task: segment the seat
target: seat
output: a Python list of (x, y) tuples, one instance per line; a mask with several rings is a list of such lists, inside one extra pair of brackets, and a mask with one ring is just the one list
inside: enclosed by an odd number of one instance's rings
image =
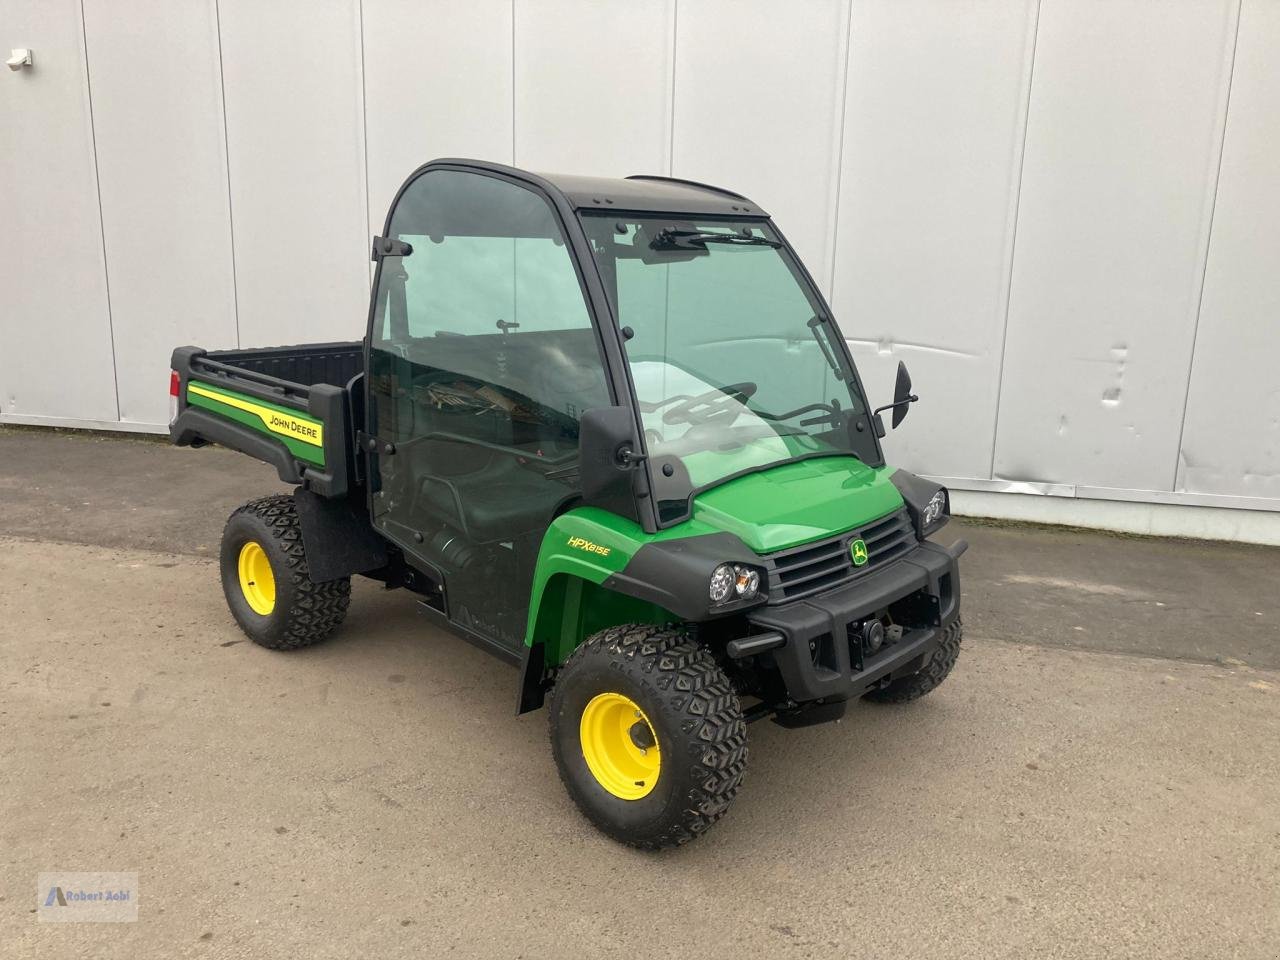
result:
[(419, 484), (420, 503), (442, 520), (459, 529), (474, 543), (483, 543), (507, 540), (539, 530), (548, 524), (557, 506), (570, 491), (563, 485), (522, 467), (513, 459), (503, 458), (477, 473), (443, 477), (428, 475), (423, 477)]

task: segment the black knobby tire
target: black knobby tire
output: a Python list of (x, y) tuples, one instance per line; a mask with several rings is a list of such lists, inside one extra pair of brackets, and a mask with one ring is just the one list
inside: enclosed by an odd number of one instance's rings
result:
[(881, 703), (901, 704), (915, 700), (929, 693), (942, 683), (952, 671), (958, 657), (962, 636), (962, 621), (957, 617), (945, 630), (939, 646), (926, 666), (917, 673), (896, 679), (886, 686), (867, 693), (865, 699)]
[[(561, 779), (581, 812), (600, 830), (622, 843), (649, 850), (683, 844), (701, 834), (727, 812), (742, 782), (747, 762), (746, 726), (739, 701), (728, 678), (708, 652), (677, 626), (624, 625), (603, 630), (584, 641), (560, 670), (550, 698), (549, 721), (554, 755)], [(620, 799), (605, 789), (588, 767), (582, 747), (579, 724), (588, 701), (605, 691), (623, 694), (642, 708), (661, 747), (661, 769), (649, 794), (637, 800)]]
[[(288, 650), (311, 645), (328, 637), (345, 618), (350, 598), (350, 577), (319, 583), (313, 582), (309, 576), (299, 519), (292, 496), (275, 495), (247, 502), (231, 514), (224, 529), (220, 554), (221, 579), (227, 603), (238, 625), (256, 644), (273, 649)], [(267, 555), (274, 578), (275, 602), (270, 614), (260, 614), (251, 607), (240, 584), (238, 561), (243, 546), (250, 541), (258, 543)]]

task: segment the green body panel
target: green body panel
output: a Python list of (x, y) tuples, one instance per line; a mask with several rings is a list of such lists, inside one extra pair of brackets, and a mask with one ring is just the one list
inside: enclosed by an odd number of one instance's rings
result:
[(526, 643), (541, 642), (545, 644), (544, 662), (548, 667), (563, 663), (585, 638), (608, 627), (624, 623), (659, 624), (670, 623), (678, 618), (659, 606), (617, 592), (567, 573), (560, 573), (550, 578), (540, 600), (536, 613), (531, 611), (530, 632)]
[[(202, 408), (242, 424), (282, 443), (292, 455), (307, 462), (323, 466), (325, 462), (323, 447), (309, 444), (269, 429), (260, 416), (250, 411), (193, 392), (188, 388), (186, 399), (189, 405)], [(194, 380), (190, 383), (205, 390), (223, 395), (232, 400), (265, 410), (274, 412), (297, 421), (323, 427), (318, 421), (294, 408), (286, 407), (223, 388), (207, 382)]]
[(677, 619), (663, 608), (616, 592), (601, 586), (610, 576), (623, 571), (637, 551), (646, 544), (726, 532), (736, 535), (754, 552), (764, 554), (835, 535), (874, 520), (901, 507), (903, 500), (889, 479), (894, 468), (871, 468), (850, 457), (830, 457), (790, 463), (737, 478), (696, 496), (691, 519), (650, 535), (636, 523), (595, 507), (577, 507), (554, 520), (544, 536), (534, 573), (525, 644), (544, 643), (548, 665), (560, 664), (587, 635), (622, 622), (661, 623)]
[(851, 457), (822, 457), (792, 463), (737, 478), (698, 495), (694, 502), (693, 519), (713, 528), (735, 534), (756, 553), (768, 553), (831, 536), (865, 524), (902, 507), (902, 497), (889, 479), (895, 468), (872, 468)]
[(585, 637), (605, 627), (624, 622), (666, 622), (676, 618), (661, 608), (601, 587), (606, 578), (623, 570), (639, 548), (647, 543), (717, 532), (693, 521), (649, 535), (638, 524), (597, 507), (579, 507), (556, 518), (544, 536), (534, 573), (525, 644), (544, 642), (548, 664), (561, 663)]

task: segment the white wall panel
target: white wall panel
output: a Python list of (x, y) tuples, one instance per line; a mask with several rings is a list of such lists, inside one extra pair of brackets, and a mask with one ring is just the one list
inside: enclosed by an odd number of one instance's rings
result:
[(160, 4), (86, 0), (84, 7), (106, 254), (109, 275), (121, 420), (160, 423), (168, 422), (168, 356), (176, 345), (195, 343), (213, 348), (237, 345), (216, 13), (212, 0), (189, 0)]
[(847, 0), (813, 0), (792, 4), (771, 3), (767, 0), (701, 0), (679, 4), (676, 15), (675, 93), (673, 175), (716, 184), (745, 194), (772, 214), (824, 290), (829, 286), (831, 241), (834, 235), (834, 201), (848, 25)]
[[(741, 190), (772, 212), (832, 301), (875, 400), (887, 400), (897, 360), (907, 360), (923, 401), (886, 444), (890, 461), (987, 495), (1012, 489), (1080, 502), (1101, 500), (1280, 510), (1280, 228), (1280, 189), (1274, 156), (1280, 137), (1280, 5), (1266, 0), (639, 0), (325, 0), (170, 0), (0, 0), (0, 42), (36, 50), (36, 69), (0, 75), (0, 419), (159, 430), (166, 416), (165, 367), (172, 347), (190, 341), (217, 348), (356, 337), (363, 328), (369, 276), (368, 244), (403, 178), (429, 158), (466, 155), (545, 170), (594, 174), (667, 173)], [(60, 376), (44, 374), (51, 343), (58, 347)], [(53, 254), (30, 238), (54, 236)]]
[(853, 9), (832, 307), (854, 350), (867, 389), (876, 404), (890, 401), (898, 360), (907, 362), (922, 400), (885, 444), (893, 461), (908, 468), (951, 477), (989, 477), (1018, 182), (1035, 25), (1036, 1), (956, 4), (947, 0), (856, 0)]
[(671, 54), (675, 0), (634, 0), (628, 3), (601, 3), (596, 0), (515, 0), (515, 153), (517, 165), (540, 171), (581, 173), (602, 176), (624, 176), (636, 173), (667, 174), (670, 160)]
[(36, 4), (11, 0), (0, 0), (0, 43), (7, 58), (10, 47), (34, 48), (34, 66), (17, 72), (0, 71), (0, 275), (0, 415), (116, 420), (117, 416), (108, 310), (79, 2), (72, 0)]
[(512, 52), (512, 0), (470, 0), (461, 4), (442, 0), (363, 0), (364, 62), (370, 230), (380, 232), (396, 190), (417, 166), (439, 157), (465, 157), (511, 163), (513, 150)]
[(368, 301), (368, 240), (365, 185), (359, 6), (357, 0), (316, 3), (288, 0), (264, 4), (248, 0), (219, 0), (219, 11), (240, 341), (247, 346), (357, 339), (364, 334)]
[(1171, 490), (1178, 448), (1179, 414), (1185, 395), (1225, 104), (1236, 7), (1234, 0), (1188, 0), (1175, 4), (1045, 1), (1041, 9), (1026, 144), (995, 459), (995, 477), (1151, 490)]
[(1266, 0), (1244, 0), (1231, 95), (1179, 469), (1178, 490), (1280, 499), (1280, 298), (1280, 75), (1275, 58), (1280, 48), (1280, 5)]

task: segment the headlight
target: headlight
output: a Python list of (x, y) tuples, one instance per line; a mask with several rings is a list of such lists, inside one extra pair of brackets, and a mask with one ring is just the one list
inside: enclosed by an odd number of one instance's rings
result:
[(715, 568), (710, 580), (709, 593), (711, 601), (718, 604), (729, 600), (733, 591), (736, 578), (734, 568), (728, 564), (721, 564)]
[(947, 495), (944, 489), (939, 489), (928, 502), (922, 512), (922, 526), (927, 528), (935, 524), (946, 514), (947, 502)]
[(722, 604), (733, 600), (748, 601), (756, 598), (759, 593), (761, 580), (759, 572), (753, 568), (745, 565), (724, 563), (717, 566), (713, 572), (709, 584), (709, 597), (714, 604)]
[(949, 494), (946, 488), (903, 470), (896, 470), (889, 479), (899, 492), (909, 512), (918, 538), (922, 540), (938, 530), (947, 522), (950, 512)]

